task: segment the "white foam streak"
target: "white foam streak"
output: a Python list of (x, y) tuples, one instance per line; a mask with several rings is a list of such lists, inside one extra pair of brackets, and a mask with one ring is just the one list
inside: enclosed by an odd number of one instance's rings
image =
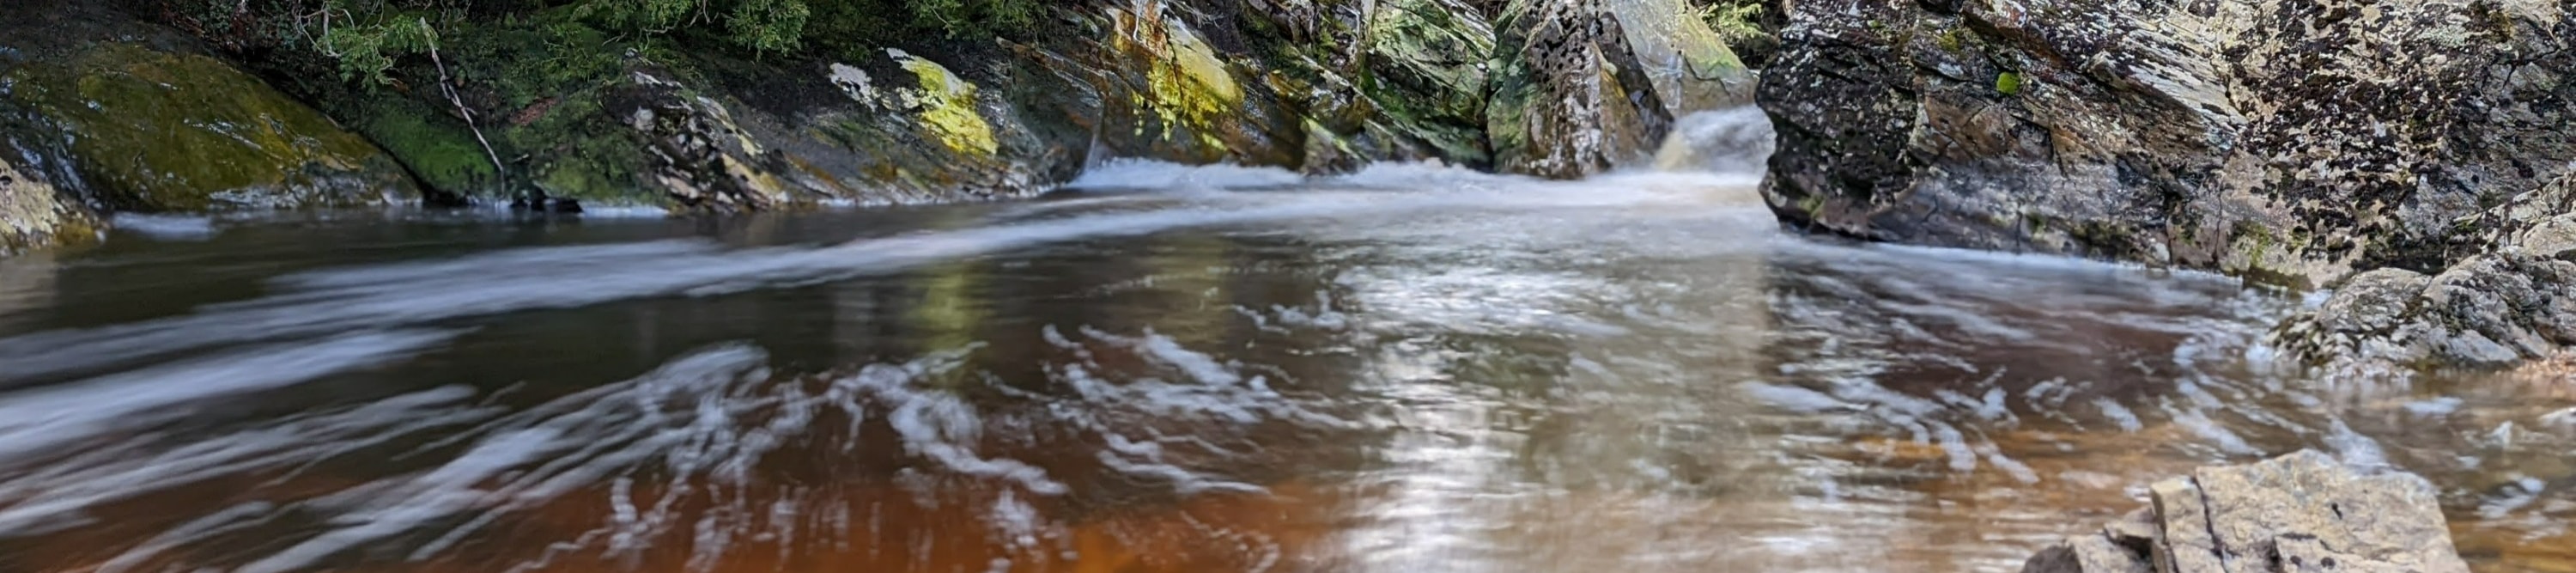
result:
[(520, 465), (553, 448), (564, 436), (541, 430), (511, 432), (488, 439), (455, 460), (404, 485), (368, 496), (381, 505), (333, 519), (343, 526), (238, 568), (238, 573), (280, 573), (303, 569), (317, 560), (364, 543), (406, 533), (426, 523), (488, 503), (490, 498), (472, 486)]
[(75, 441), (132, 430), (183, 415), (202, 402), (224, 396), (258, 392), (298, 384), (343, 371), (384, 362), (446, 340), (451, 334), (432, 332), (396, 332), (347, 335), (315, 344), (263, 347), (108, 376), (72, 384), (0, 397), (0, 467), (17, 466), (28, 456), (56, 452)]
[(119, 213), (112, 218), (112, 227), (118, 231), (140, 234), (153, 239), (173, 241), (201, 241), (211, 239), (219, 233), (211, 217), (130, 213)]
[(293, 292), (174, 318), (89, 329), (39, 333), (0, 340), (0, 384), (33, 380), (213, 345), (402, 326), (539, 309), (568, 308), (636, 298), (673, 295), (710, 296), (766, 287), (798, 285), (901, 271), (925, 265), (1058, 241), (1148, 234), (1182, 228), (1335, 217), (1378, 216), (1420, 211), (1634, 205), (1693, 200), (1685, 193), (1637, 189), (1611, 190), (1572, 184), (1534, 184), (1530, 187), (1481, 192), (1312, 192), (1234, 196), (1218, 204), (1133, 213), (1117, 213), (856, 241), (817, 248), (783, 247), (719, 251), (701, 242), (675, 241), (618, 246), (518, 249), (430, 263), (409, 263), (308, 273), (281, 282)]
[(1305, 177), (1285, 169), (1228, 165), (1186, 165), (1150, 160), (1118, 159), (1094, 166), (1063, 187), (1078, 190), (1109, 189), (1160, 189), (1193, 188), (1224, 189), (1289, 186), (1305, 182)]

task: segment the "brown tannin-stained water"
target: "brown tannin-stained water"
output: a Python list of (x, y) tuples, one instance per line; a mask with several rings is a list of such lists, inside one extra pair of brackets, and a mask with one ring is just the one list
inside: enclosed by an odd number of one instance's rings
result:
[(1084, 189), (1034, 203), (689, 220), (412, 214), (226, 221), (133, 218), (106, 248), (57, 258), (0, 260), (0, 573), (218, 571), (601, 572), (2013, 571), (2036, 547), (2137, 506), (2145, 484), (2195, 467), (2313, 448), (2422, 473), (2441, 487), (2460, 544), (2479, 571), (2576, 571), (2576, 385), (2464, 379), (2368, 384), (2282, 375), (2252, 343), (2302, 300), (2217, 277), (2050, 258), (1833, 243), (1784, 235), (1751, 193), (1756, 176), (1648, 174), (1557, 184), (1406, 165), (1317, 180), (1258, 170), (1125, 164), (1094, 172)]

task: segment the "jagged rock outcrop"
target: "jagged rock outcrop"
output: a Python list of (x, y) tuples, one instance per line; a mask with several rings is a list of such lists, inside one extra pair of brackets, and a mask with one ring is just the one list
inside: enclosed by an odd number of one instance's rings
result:
[(1628, 43), (1622, 20), (1593, 0), (1519, 1), (1506, 8), (1499, 40), (1506, 48), (1500, 55), (1505, 64), (1488, 120), (1497, 167), (1504, 171), (1559, 178), (1576, 177), (1605, 170), (1612, 165), (1648, 155), (1669, 130), (1672, 117), (1650, 79), (1635, 47)]
[(2295, 316), (2271, 333), (2270, 343), (2308, 364), (2340, 373), (2372, 373), (2422, 367), (2508, 367), (2527, 360), (2546, 359), (2576, 346), (2576, 212), (2570, 212), (2570, 196), (2576, 192), (2576, 173), (2463, 223), (2482, 231), (2483, 244), (2470, 247), (2479, 253), (2432, 275), (2394, 268), (2371, 271), (2352, 278), (2321, 306)]
[(1432, 160), (1554, 177), (1573, 177), (1648, 159), (1682, 111), (1750, 102), (1751, 76), (1683, 0), (1258, 0), (1061, 3), (1052, 14), (1070, 33), (987, 49), (885, 50), (881, 56), (768, 65), (699, 53), (677, 58), (633, 54), (583, 70), (524, 69), (537, 63), (582, 60), (476, 47), (506, 41), (511, 29), (455, 30), (448, 62), (465, 78), (538, 78), (524, 85), (460, 86), (461, 97), (504, 160), (498, 176), (470, 160), (481, 155), (451, 103), (419, 90), (410, 97), (379, 95), (346, 107), (361, 131), (382, 141), (418, 173), (471, 172), (432, 183), (487, 196), (521, 194), (660, 203), (687, 209), (761, 209), (827, 202), (914, 203), (1022, 196), (1045, 190), (1105, 157), (1276, 166), (1311, 172), (1345, 171), (1371, 160)]
[[(1032, 195), (1070, 178), (1091, 162), (1120, 157), (1280, 166), (1312, 172), (1342, 171), (1372, 160), (1434, 160), (1557, 177), (1579, 176), (1648, 157), (1678, 113), (1750, 101), (1750, 75), (1683, 0), (1156, 0), (1060, 3), (1044, 9), (1066, 31), (1026, 43), (946, 42), (917, 54), (889, 48), (880, 56), (764, 61), (621, 42), (559, 15), (441, 22), (431, 56), (400, 59), (380, 87), (309, 78), (312, 62), (269, 61), (283, 32), (243, 24), (275, 6), (242, 4), (209, 25), (201, 5), (149, 0), (110, 3), (34, 0), (0, 6), (12, 32), (0, 36), (0, 132), (77, 201), (108, 210), (187, 210), (362, 205), (475, 198), (561, 206), (592, 200), (714, 210), (767, 209), (826, 203), (921, 203)], [(189, 29), (327, 110), (327, 117), (216, 58), (199, 40), (120, 11), (131, 9)], [(22, 192), (0, 223), (14, 230), (57, 226), (20, 213), (39, 212)]]
[(2155, 484), (2151, 489), (2152, 504), (2095, 532), (2074, 536), (2033, 556), (2024, 566), (2023, 573), (2464, 573), (2469, 570), (2455, 549), (2432, 485), (2421, 477), (2394, 471), (2367, 473), (2344, 466), (2323, 453), (2304, 451), (2254, 464), (2200, 469), (2189, 476)]
[(2193, 1), (1814, 0), (1793, 3), (1782, 51), (1766, 74), (1759, 98), (1782, 136), (1765, 195), (1790, 225), (1885, 241), (2082, 255), (2217, 270), (2289, 285), (2323, 287), (2356, 273), (2388, 266), (2434, 273), (2479, 251), (2460, 246), (2478, 232), (2457, 222), (2565, 174), (2576, 157), (2576, 51), (2576, 14), (2563, 2), (2543, 0), (2213, 0)]

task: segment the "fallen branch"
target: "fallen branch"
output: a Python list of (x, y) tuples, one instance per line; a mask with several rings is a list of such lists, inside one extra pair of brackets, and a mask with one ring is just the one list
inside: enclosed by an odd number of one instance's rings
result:
[[(431, 36), (429, 43), (429, 54), (439, 73), (439, 87), (442, 94), (456, 109), (485, 152), (495, 168), (495, 175), (506, 178), (507, 169), (479, 127), (470, 108), (463, 103), (455, 88), (448, 72), (439, 53), (435, 36)], [(420, 24), (426, 30), (429, 24), (422, 18)]]

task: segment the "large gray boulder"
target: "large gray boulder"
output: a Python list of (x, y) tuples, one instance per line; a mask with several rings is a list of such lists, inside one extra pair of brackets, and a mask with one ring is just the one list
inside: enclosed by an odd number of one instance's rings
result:
[(2151, 488), (2152, 505), (2092, 533), (2075, 536), (2040, 552), (2026, 563), (2023, 573), (2381, 573), (2464, 573), (2469, 570), (2454, 546), (2431, 484), (2415, 475), (2398, 472), (2365, 473), (2342, 465), (2323, 453), (2304, 451), (2250, 465), (2203, 468), (2186, 477), (2160, 482)]
[(2390, 266), (2431, 274), (2476, 253), (2479, 228), (2459, 222), (2567, 173), (2576, 154), (2576, 61), (2576, 11), (2554, 0), (1808, 0), (1792, 3), (1782, 52), (1765, 75), (1759, 98), (1782, 136), (1765, 196), (1790, 225), (1891, 242), (2071, 254), (2222, 271), (2285, 285), (2323, 288), (2355, 273)]

